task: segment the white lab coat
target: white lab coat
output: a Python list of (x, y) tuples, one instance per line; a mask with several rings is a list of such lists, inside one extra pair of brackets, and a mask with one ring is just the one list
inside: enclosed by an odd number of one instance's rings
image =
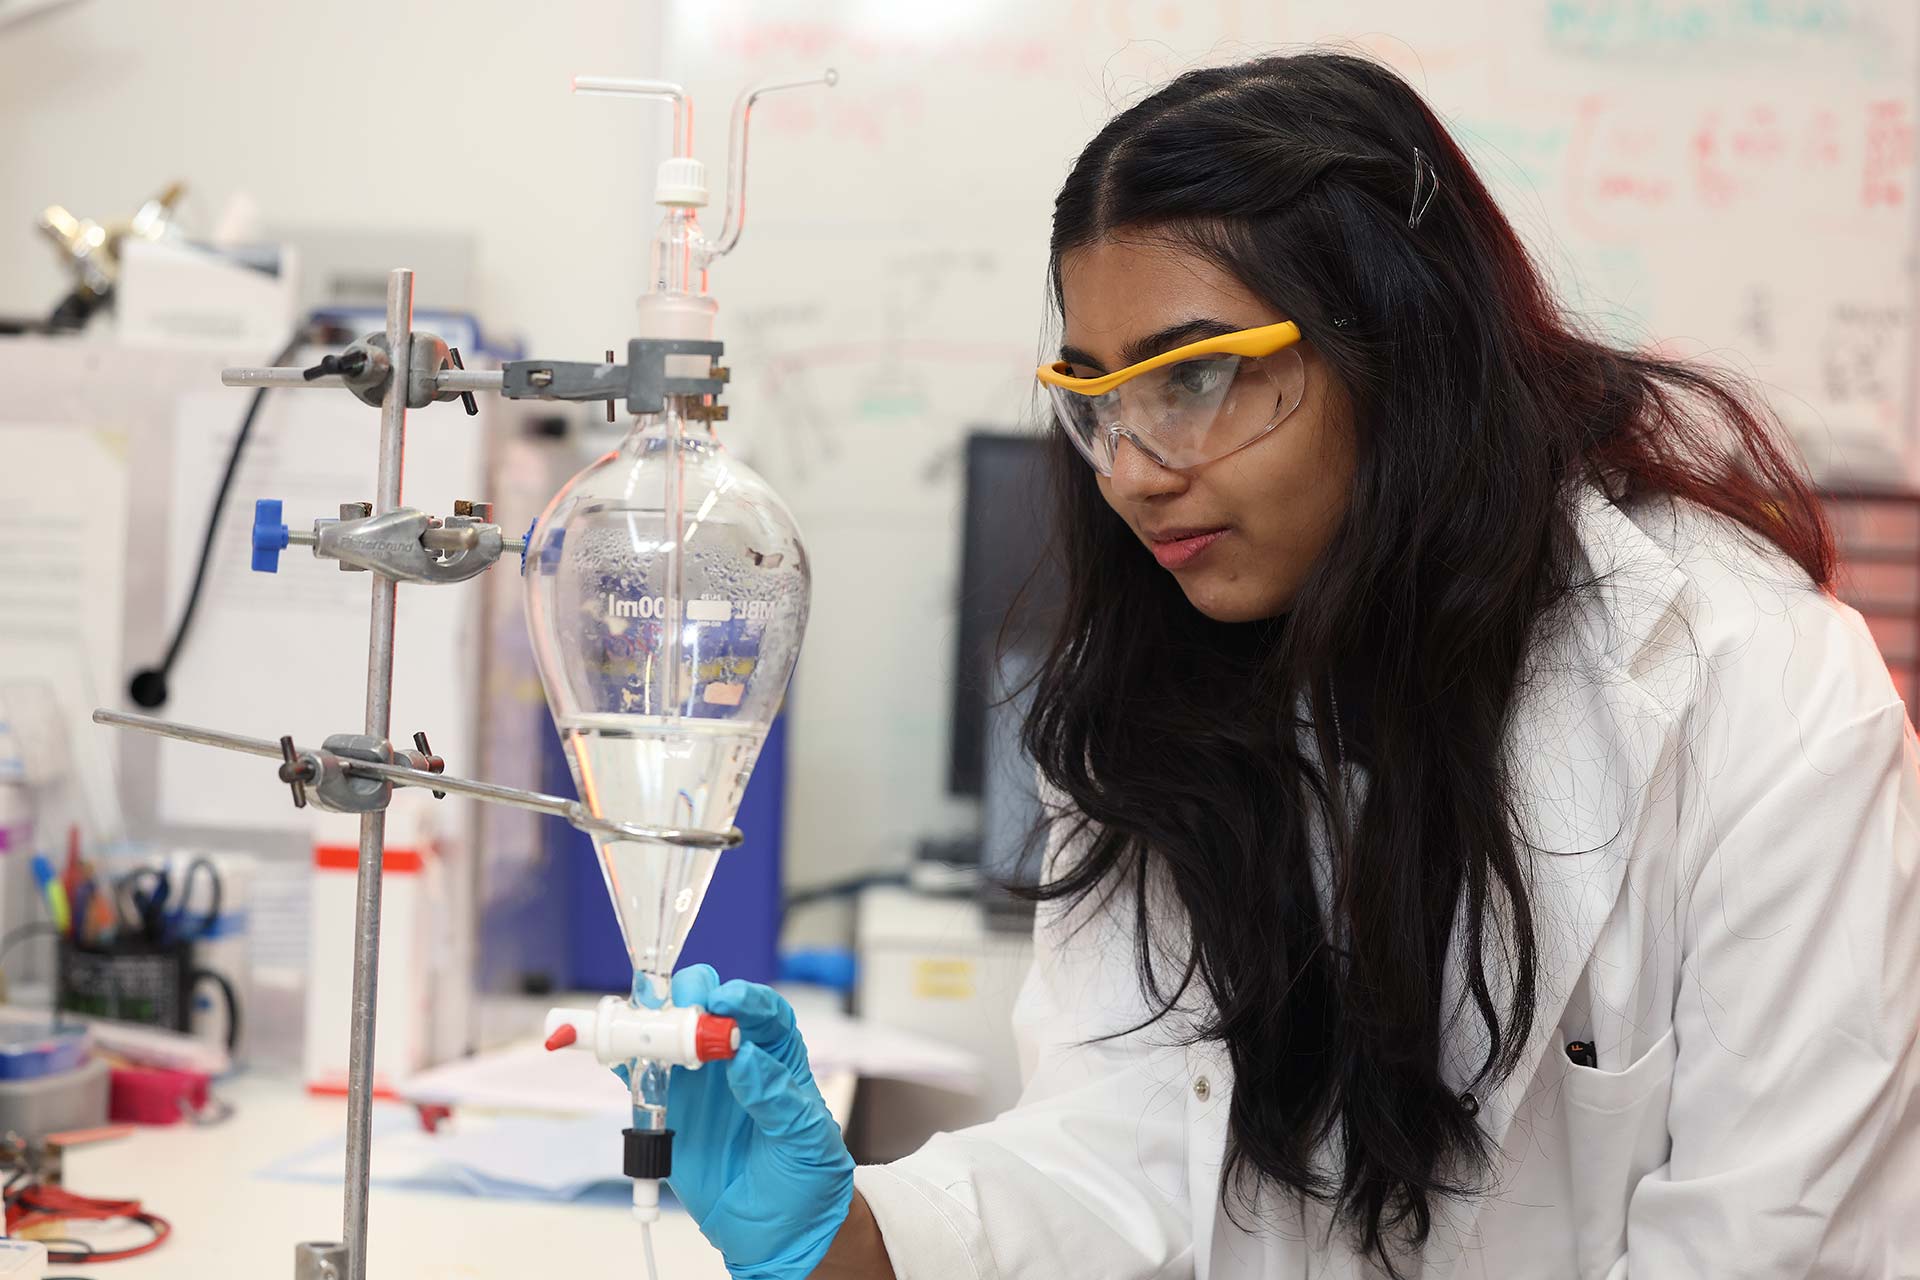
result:
[[(1482, 1100), (1478, 1118), (1502, 1160), (1489, 1194), (1447, 1205), (1409, 1275), (1457, 1278), (1920, 1277), (1920, 1168), (1914, 1099), (1920, 1068), (1920, 778), (1913, 734), (1863, 621), (1722, 519), (1664, 502), (1623, 510), (1592, 491), (1582, 496), (1578, 534), (1598, 586), (1556, 615), (1531, 659), (1511, 742), (1531, 844), (1542, 968), (1535, 1030), (1511, 1081)], [(1258, 1222), (1219, 1196), (1232, 1076), (1216, 1045), (1182, 1046), (1166, 1026), (1095, 1044), (1086, 1040), (1132, 1024), (1141, 1008), (1127, 919), (1089, 906), (1084, 915), (1042, 914), (1033, 968), (1015, 1011), (1029, 1083), (1017, 1107), (982, 1126), (938, 1137), (906, 1160), (856, 1173), (901, 1280), (1193, 1277), (1209, 1280), (1374, 1276), (1316, 1205), (1267, 1191)], [(1444, 1070), (1462, 1089), (1483, 1055), (1477, 1016), (1455, 1017)], [(1574, 1067), (1563, 1048), (1572, 1039), (1596, 1042), (1598, 1068)]]

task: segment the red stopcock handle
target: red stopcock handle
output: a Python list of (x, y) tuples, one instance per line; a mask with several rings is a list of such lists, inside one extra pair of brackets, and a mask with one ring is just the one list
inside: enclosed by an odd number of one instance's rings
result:
[(695, 1033), (696, 1055), (701, 1062), (728, 1060), (736, 1055), (740, 1042), (740, 1033), (736, 1020), (704, 1013), (698, 1015)]

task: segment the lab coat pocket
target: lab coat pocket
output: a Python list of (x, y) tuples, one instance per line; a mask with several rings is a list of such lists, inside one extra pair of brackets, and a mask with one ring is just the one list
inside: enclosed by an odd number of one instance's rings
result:
[(1677, 1051), (1672, 1029), (1623, 1071), (1613, 1072), (1573, 1065), (1563, 1080), (1570, 1151), (1576, 1258), (1580, 1277), (1601, 1277), (1626, 1253), (1628, 1208), (1638, 1181), (1667, 1162), (1670, 1145), (1667, 1115)]

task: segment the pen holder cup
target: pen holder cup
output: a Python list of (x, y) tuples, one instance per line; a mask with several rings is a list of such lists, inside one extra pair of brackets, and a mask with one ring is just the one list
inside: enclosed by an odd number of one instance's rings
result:
[(202, 982), (216, 984), (228, 1007), (229, 1025), (237, 1029), (232, 989), (218, 973), (196, 968), (190, 941), (152, 942), (136, 939), (119, 939), (108, 945), (83, 944), (67, 939), (61, 941), (58, 957), (59, 1008), (78, 1014), (155, 1026), (182, 1032), (189, 1031), (195, 990)]

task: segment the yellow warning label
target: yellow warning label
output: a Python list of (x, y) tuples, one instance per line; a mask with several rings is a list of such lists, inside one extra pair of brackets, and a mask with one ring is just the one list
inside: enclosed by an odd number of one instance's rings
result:
[(914, 995), (921, 999), (952, 1000), (972, 999), (975, 994), (975, 965), (972, 961), (960, 959), (927, 960), (915, 961), (913, 980)]

